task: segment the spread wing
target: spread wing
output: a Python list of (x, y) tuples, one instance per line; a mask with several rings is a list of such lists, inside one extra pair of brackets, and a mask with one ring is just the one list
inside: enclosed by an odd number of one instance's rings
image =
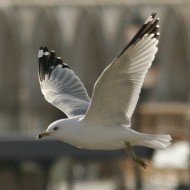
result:
[(69, 67), (67, 64), (64, 64), (61, 58), (56, 56), (54, 51), (49, 52), (46, 47), (42, 48), (42, 46), (39, 51), (38, 57), (39, 61), (39, 79), (41, 90), (46, 100), (53, 105), (61, 110), (69, 117), (80, 115), (84, 115), (89, 107), (90, 99), (84, 86), (80, 80)]
[(159, 19), (155, 19), (155, 13), (153, 13), (147, 20), (135, 36), (127, 46), (123, 50), (115, 60), (105, 69), (96, 82), (94, 88), (93, 92), (92, 101), (88, 111), (83, 121), (91, 121), (93, 120), (97, 123), (104, 123), (113, 124), (128, 125), (130, 124), (130, 120), (136, 106), (145, 76), (154, 58), (157, 51), (157, 46), (158, 42), (157, 37), (159, 36), (158, 29), (159, 28), (158, 23)]

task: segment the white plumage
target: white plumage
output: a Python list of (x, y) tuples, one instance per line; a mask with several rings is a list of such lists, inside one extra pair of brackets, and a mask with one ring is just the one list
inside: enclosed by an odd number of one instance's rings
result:
[(67, 114), (69, 118), (56, 121), (49, 126), (46, 131), (38, 136), (40, 138), (47, 136), (51, 136), (78, 147), (89, 149), (103, 150), (126, 149), (130, 157), (139, 165), (146, 168), (146, 164), (133, 152), (131, 146), (138, 145), (158, 149), (164, 149), (170, 145), (171, 138), (170, 135), (152, 135), (139, 133), (131, 129), (131, 117), (136, 106), (143, 83), (145, 75), (151, 65), (157, 51), (158, 38), (159, 34), (158, 32), (159, 26), (158, 27), (159, 18), (155, 19), (156, 14), (154, 12), (147, 20), (135, 36), (112, 63), (106, 68), (97, 80), (94, 86), (92, 100), (88, 96), (86, 89), (80, 80), (68, 66), (62, 62), (61, 58), (55, 56), (54, 50), (50, 54), (47, 48), (40, 48), (38, 56), (39, 60), (39, 79), (42, 92), (46, 100)]

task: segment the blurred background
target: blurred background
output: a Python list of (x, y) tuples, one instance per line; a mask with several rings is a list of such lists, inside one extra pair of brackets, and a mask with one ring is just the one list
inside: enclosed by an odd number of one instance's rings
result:
[[(162, 1), (136, 0), (131, 1), (123, 0), (82, 0), (78, 1), (60, 0), (51, 1), (35, 0), (0, 0), (0, 132), (0, 190), (83, 190), (91, 188), (91, 190), (175, 190), (183, 190), (190, 189), (190, 104), (190, 19), (190, 0), (166, 0)], [(160, 38), (159, 49), (153, 64), (146, 77), (138, 105), (133, 118), (133, 127), (142, 132), (159, 134), (164, 133), (172, 134), (173, 142), (172, 146), (166, 151), (154, 151), (150, 149), (141, 147), (134, 148), (146, 161), (149, 167), (145, 170), (135, 166), (124, 151), (115, 151), (109, 152), (80, 150), (64, 143), (52, 140), (36, 141), (36, 135), (46, 129), (49, 124), (55, 120), (65, 117), (64, 114), (46, 102), (40, 90), (37, 73), (38, 67), (37, 55), (40, 46), (47, 46), (55, 51), (75, 72), (80, 78), (86, 87), (90, 96), (95, 81), (102, 71), (117, 55), (136, 32), (145, 20), (153, 12), (157, 12), (160, 19)]]

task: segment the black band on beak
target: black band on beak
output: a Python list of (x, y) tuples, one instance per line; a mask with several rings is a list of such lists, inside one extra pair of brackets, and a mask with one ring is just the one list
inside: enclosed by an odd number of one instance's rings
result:
[(40, 139), (48, 136), (52, 133), (45, 132), (40, 134), (37, 136), (37, 139)]

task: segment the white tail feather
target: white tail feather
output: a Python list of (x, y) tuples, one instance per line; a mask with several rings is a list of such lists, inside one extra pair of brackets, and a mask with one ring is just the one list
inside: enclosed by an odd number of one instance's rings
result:
[(171, 143), (172, 138), (171, 137), (170, 135), (159, 135), (143, 134), (141, 132), (140, 137), (141, 135), (141, 141), (139, 141), (138, 145), (147, 147), (155, 149), (166, 149)]

